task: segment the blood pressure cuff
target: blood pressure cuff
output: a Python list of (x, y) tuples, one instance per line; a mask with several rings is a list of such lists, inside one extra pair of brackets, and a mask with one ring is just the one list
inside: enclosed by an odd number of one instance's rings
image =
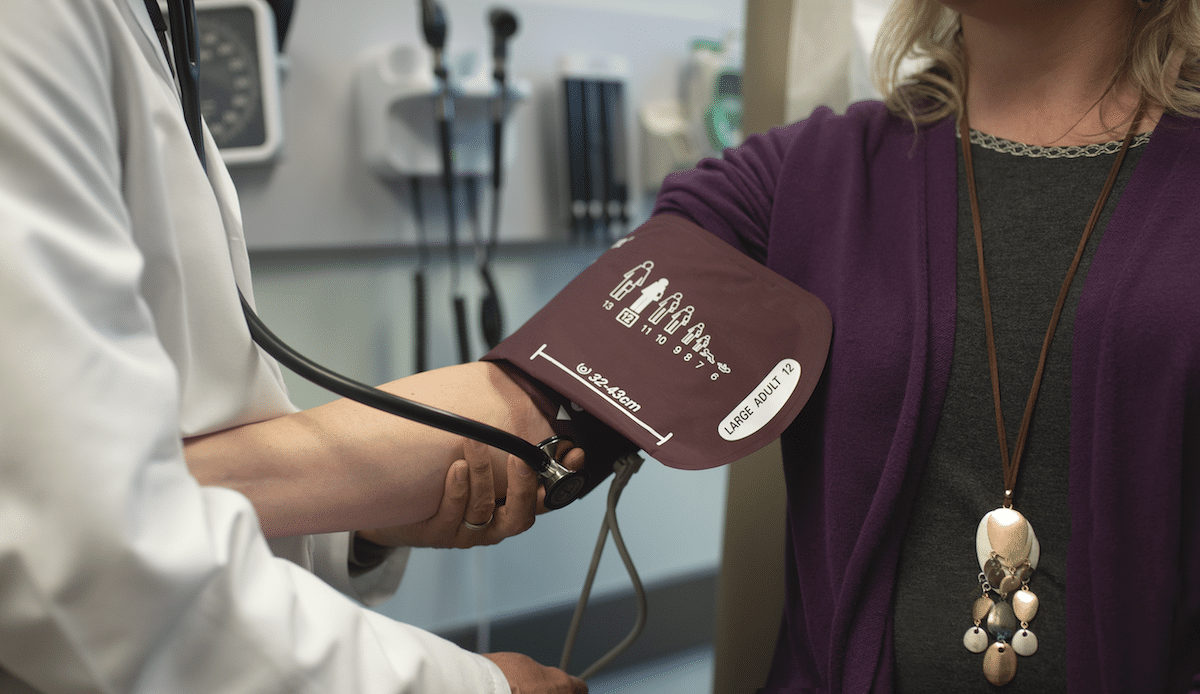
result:
[[(710, 468), (738, 460), (778, 438), (811, 396), (825, 363), (832, 329), (829, 311), (820, 300), (683, 218), (664, 215), (655, 217), (619, 241), (576, 278), (530, 320), (484, 357), (520, 378), (559, 431), (574, 426), (576, 435), (565, 434), (585, 450), (588, 471), (595, 477), (611, 465), (610, 455), (638, 448), (668, 466), (686, 469)], [(606, 427), (620, 436), (603, 442)]]

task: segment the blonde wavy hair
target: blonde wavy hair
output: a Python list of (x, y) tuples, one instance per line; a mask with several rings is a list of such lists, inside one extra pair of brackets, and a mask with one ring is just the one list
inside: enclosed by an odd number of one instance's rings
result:
[[(930, 123), (962, 112), (966, 83), (966, 66), (960, 42), (959, 15), (934, 0), (895, 0), (876, 40), (874, 56), (874, 80), (887, 105), (893, 112), (908, 118), (916, 125)], [(1174, 113), (1200, 116), (1200, 0), (1151, 0), (1138, 12), (1130, 33), (1125, 59), (1114, 74), (1110, 85), (1127, 79), (1140, 90), (1149, 104)], [(923, 69), (912, 75), (902, 74), (909, 58), (924, 62)]]

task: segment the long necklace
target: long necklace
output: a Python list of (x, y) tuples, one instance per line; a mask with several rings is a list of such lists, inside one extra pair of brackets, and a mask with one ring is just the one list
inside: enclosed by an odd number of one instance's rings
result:
[[(972, 613), (974, 624), (964, 635), (963, 643), (972, 653), (985, 653), (982, 672), (991, 684), (1001, 686), (1011, 681), (1016, 673), (1017, 655), (1032, 656), (1038, 648), (1037, 638), (1028, 627), (1038, 611), (1038, 598), (1028, 587), (1040, 557), (1040, 546), (1032, 526), (1022, 514), (1013, 508), (1016, 480), (1051, 343), (1073, 279), (1088, 242), (1111, 192), (1143, 112), (1139, 106), (1088, 221), (1059, 293), (1043, 343), (1037, 367), (1016, 440), (1010, 456), (1001, 405), (998, 365), (986, 271), (984, 261), (982, 228), (972, 160), (969, 125), (965, 107), (960, 122), (960, 136), (970, 199), (980, 279), (990, 371), (1005, 490), (1001, 507), (984, 515), (977, 528), (976, 547), (980, 568), (979, 581), (982, 595), (974, 602)], [(996, 639), (991, 643), (989, 633)]]

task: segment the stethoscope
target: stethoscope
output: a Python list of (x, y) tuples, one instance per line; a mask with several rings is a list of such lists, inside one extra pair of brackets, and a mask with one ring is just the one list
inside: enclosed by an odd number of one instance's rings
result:
[[(562, 439), (555, 436), (535, 445), (511, 433), (465, 417), (391, 394), (336, 373), (299, 353), (281, 340), (262, 322), (239, 289), (239, 298), (252, 339), (266, 352), (300, 376), (338, 395), (391, 414), (452, 433), (473, 439), (517, 456), (537, 472), (540, 482), (547, 489), (544, 501), (547, 510), (565, 506), (581, 496), (587, 485), (586, 471), (572, 471), (561, 465), (554, 457)], [(168, 0), (169, 26), (174, 68), (180, 87), (183, 114), (201, 164), (206, 168), (206, 156), (200, 106), (196, 19), (193, 0)], [(144, 0), (153, 24), (166, 50), (165, 39), (168, 28), (156, 0)]]

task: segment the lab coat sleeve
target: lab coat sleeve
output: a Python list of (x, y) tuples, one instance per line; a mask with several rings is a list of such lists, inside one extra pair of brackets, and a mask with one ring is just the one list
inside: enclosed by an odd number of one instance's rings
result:
[(249, 501), (231, 490), (199, 487), (186, 469), (179, 436), (177, 372), (157, 336), (138, 282), (146, 261), (133, 240), (122, 195), (122, 123), (114, 106), (112, 36), (121, 0), (7, 0), (0, 15), (0, 368), (0, 391), (6, 396), (0, 427), (0, 668), (39, 691), (219, 692), (508, 692), (503, 676), (493, 664), (432, 635), (361, 608), (305, 570), (271, 555)]
[[(311, 564), (309, 568), (323, 580), (343, 593), (368, 606), (374, 606), (383, 603), (393, 595), (402, 579), (411, 550), (406, 547), (397, 548), (377, 566), (357, 575), (351, 575), (348, 560), (351, 554), (352, 533), (340, 532), (309, 536), (306, 543)], [(280, 557), (281, 551), (271, 542), (276, 555)]]

